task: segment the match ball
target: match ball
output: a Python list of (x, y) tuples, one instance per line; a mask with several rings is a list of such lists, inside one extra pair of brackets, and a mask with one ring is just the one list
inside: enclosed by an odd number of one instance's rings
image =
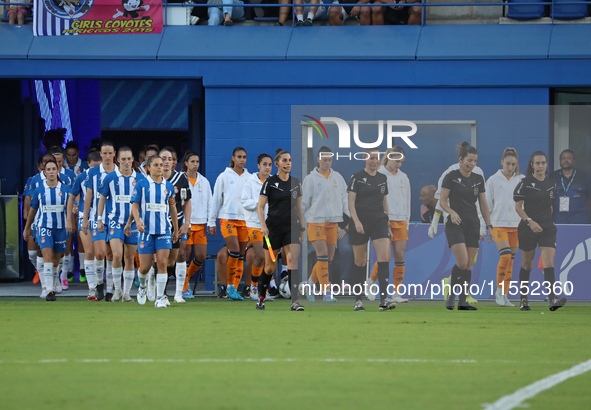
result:
[(283, 298), (290, 299), (291, 297), (291, 292), (289, 284), (289, 282), (286, 277), (284, 281), (283, 279), (281, 283), (279, 286), (279, 292)]

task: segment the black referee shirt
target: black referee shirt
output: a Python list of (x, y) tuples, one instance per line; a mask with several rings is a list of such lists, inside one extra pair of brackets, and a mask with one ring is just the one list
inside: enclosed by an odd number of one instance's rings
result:
[(532, 175), (528, 175), (522, 179), (516, 187), (513, 196), (515, 202), (524, 201), (524, 210), (528, 217), (540, 225), (544, 229), (553, 227), (552, 210), (553, 201), (556, 195), (555, 181), (552, 177), (547, 177), (541, 182)]
[[(461, 174), (460, 170), (455, 170), (446, 175), (442, 183), (442, 188), (450, 190), (449, 199), (450, 207), (458, 214), (462, 221), (462, 225), (468, 221), (472, 224), (480, 225), (476, 204), (479, 194), (485, 192), (485, 182), (482, 176), (473, 172), (467, 178)], [(448, 216), (448, 221), (451, 219)]]
[(290, 222), (299, 218), (295, 210), (297, 202), (297, 198), (302, 196), (302, 188), (299, 179), (291, 176), (285, 182), (276, 174), (268, 178), (263, 184), (260, 195), (267, 197), (269, 206), (267, 216), (269, 218)]
[(362, 170), (352, 176), (346, 191), (356, 193), (355, 208), (358, 217), (361, 222), (365, 221), (374, 220), (380, 217), (385, 213), (383, 203), (384, 196), (388, 195), (387, 177), (378, 171), (373, 177), (364, 170)]

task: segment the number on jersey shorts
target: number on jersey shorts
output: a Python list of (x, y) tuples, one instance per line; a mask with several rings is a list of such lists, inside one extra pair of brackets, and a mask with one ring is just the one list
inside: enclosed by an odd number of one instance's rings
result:
[(98, 222), (96, 221), (89, 221), (92, 239), (93, 242), (97, 241), (102, 240), (106, 241), (107, 237), (107, 229), (108, 223), (104, 222), (104, 230), (101, 234), (98, 229)]
[(37, 228), (37, 242), (40, 248), (41, 249), (48, 248), (52, 248), (54, 253), (64, 253), (66, 249), (67, 232), (65, 229), (49, 228)]
[(153, 235), (145, 233), (139, 233), (138, 240), (138, 254), (154, 254), (157, 250), (164, 249), (172, 249), (172, 238), (170, 233), (158, 235)]
[(135, 220), (131, 226), (131, 236), (125, 236), (124, 229), (124, 225), (118, 224), (116, 221), (110, 220), (108, 228), (107, 243), (113, 239), (117, 239), (121, 240), (124, 244), (137, 246), (138, 242), (138, 238), (139, 232), (136, 225)]

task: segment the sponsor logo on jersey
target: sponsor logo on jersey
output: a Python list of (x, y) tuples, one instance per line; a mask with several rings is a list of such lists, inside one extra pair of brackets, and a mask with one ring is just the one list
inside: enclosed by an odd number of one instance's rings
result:
[(175, 193), (176, 194), (178, 194), (179, 191), (177, 187), (176, 186), (174, 187)]

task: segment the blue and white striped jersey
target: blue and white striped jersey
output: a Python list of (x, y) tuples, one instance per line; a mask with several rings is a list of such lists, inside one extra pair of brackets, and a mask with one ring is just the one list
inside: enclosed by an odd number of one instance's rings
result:
[(171, 224), (169, 221), (169, 204), (175, 205), (174, 199), (175, 195), (174, 186), (170, 182), (163, 179), (161, 183), (155, 183), (150, 176), (138, 182), (133, 192), (131, 202), (140, 204), (140, 217), (144, 225), (146, 234), (159, 235), (166, 234), (171, 232)]
[(23, 193), (23, 196), (31, 196), (31, 181), (33, 177), (29, 177), (26, 182)]
[(76, 179), (76, 176), (74, 172), (68, 169), (62, 168), (59, 175), (60, 178), (62, 183), (70, 187), (72, 186)]
[(79, 213), (79, 217), (83, 216), (84, 205), (84, 201), (86, 194), (86, 189), (82, 186), (87, 177), (87, 173), (85, 169), (79, 176), (78, 176), (72, 185), (70, 194), (76, 197), (76, 196), (80, 195), (78, 202)]
[(131, 201), (133, 191), (138, 182), (145, 178), (140, 174), (133, 171), (131, 176), (127, 177), (122, 174), (119, 169), (109, 174), (105, 177), (98, 192), (107, 199), (106, 204), (108, 204), (110, 211), (108, 215), (110, 221), (114, 221), (122, 225), (126, 224), (130, 215), (132, 206)]
[[(87, 172), (87, 177), (83, 184), (83, 187), (89, 188), (93, 191), (93, 195), (90, 209), (89, 220), (96, 221), (96, 214), (98, 206), (98, 201), (100, 197), (99, 189), (101, 184), (104, 179), (109, 173), (105, 171), (103, 164), (101, 164), (91, 168)], [(102, 219), (106, 222), (106, 216), (110, 209), (106, 206), (103, 212)], [(118, 168), (115, 164), (114, 172), (118, 170)]]
[(47, 228), (66, 229), (66, 206), (70, 191), (69, 187), (59, 182), (56, 187), (52, 188), (47, 185), (47, 181), (42, 184), (33, 191), (31, 203), (31, 208), (38, 210), (37, 214), (39, 217), (36, 224), (38, 228)]
[(79, 157), (77, 162), (74, 166), (70, 166), (67, 162), (64, 164), (66, 168), (74, 172), (75, 175), (77, 176), (81, 175), (84, 171), (88, 169), (88, 165), (87, 161), (82, 161)]
[(24, 194), (26, 196), (32, 196), (36, 188), (43, 184), (43, 183), (46, 179), (44, 172), (40, 172), (29, 179), (29, 182), (28, 187)]

